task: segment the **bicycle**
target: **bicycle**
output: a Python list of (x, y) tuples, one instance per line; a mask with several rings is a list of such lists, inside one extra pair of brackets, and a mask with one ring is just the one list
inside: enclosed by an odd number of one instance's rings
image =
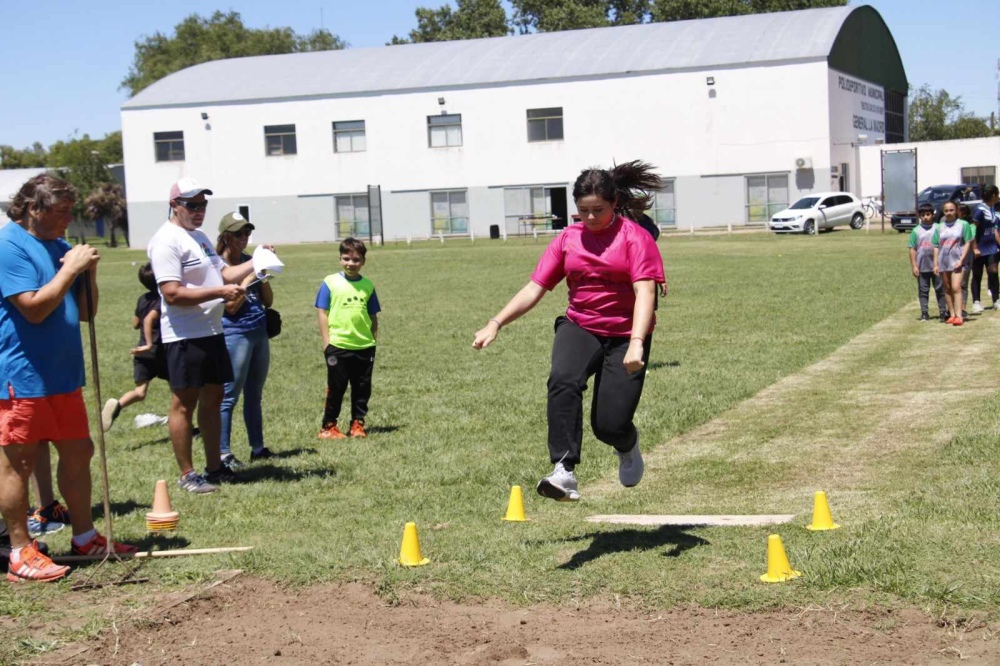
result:
[(870, 197), (863, 201), (863, 209), (866, 219), (871, 219), (877, 217), (884, 217), (884, 207), (880, 198), (874, 197)]

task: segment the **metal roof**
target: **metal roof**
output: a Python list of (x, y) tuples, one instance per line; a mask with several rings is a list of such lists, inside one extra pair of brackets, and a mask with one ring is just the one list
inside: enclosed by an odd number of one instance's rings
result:
[(122, 105), (123, 110), (259, 101), (351, 96), (580, 79), (827, 58), (846, 19), (856, 10), (870, 8), (848, 6), (795, 11), (466, 40), (225, 59), (192, 66), (161, 79)]

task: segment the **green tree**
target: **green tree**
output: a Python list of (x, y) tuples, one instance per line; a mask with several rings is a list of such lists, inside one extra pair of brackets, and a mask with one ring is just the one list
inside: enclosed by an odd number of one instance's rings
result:
[(214, 60), (244, 56), (267, 55), (346, 48), (347, 43), (323, 28), (304, 36), (297, 35), (290, 27), (254, 29), (245, 26), (238, 12), (232, 11), (225, 13), (217, 10), (209, 19), (193, 13), (176, 26), (172, 36), (157, 33), (135, 42), (134, 60), (127, 75), (120, 86), (132, 96), (165, 76), (190, 66)]
[(652, 20), (658, 22), (765, 13), (815, 8), (843, 6), (848, 4), (848, 0), (652, 0)]
[(20, 150), (8, 145), (0, 145), (0, 169), (40, 168), (47, 166), (48, 154), (40, 142), (35, 142), (31, 148), (27, 148)]
[(95, 187), (83, 201), (84, 213), (93, 223), (103, 218), (110, 231), (110, 247), (117, 247), (116, 229), (121, 229), (128, 244), (128, 227), (126, 203), (121, 185), (114, 182), (104, 182)]
[(576, 29), (602, 27), (611, 25), (612, 3), (608, 0), (511, 0), (513, 11), (512, 22), (522, 34), (537, 31), (549, 32)]
[(416, 9), (417, 26), (405, 39), (394, 35), (390, 44), (397, 44), (444, 41), (502, 36), (510, 33), (506, 14), (499, 0), (457, 0), (457, 9), (453, 11), (450, 5), (444, 5), (437, 9), (421, 7)]
[(81, 219), (86, 216), (85, 201), (92, 191), (104, 183), (115, 182), (108, 169), (101, 149), (104, 141), (91, 139), (86, 133), (82, 137), (57, 142), (50, 146), (47, 166), (76, 187), (79, 193), (79, 197), (73, 211), (74, 217)]
[(991, 128), (988, 121), (965, 110), (960, 96), (953, 97), (945, 90), (932, 90), (927, 84), (915, 90), (911, 90), (909, 105), (909, 140), (914, 141), (929, 141), (985, 137), (997, 135), (998, 131)]

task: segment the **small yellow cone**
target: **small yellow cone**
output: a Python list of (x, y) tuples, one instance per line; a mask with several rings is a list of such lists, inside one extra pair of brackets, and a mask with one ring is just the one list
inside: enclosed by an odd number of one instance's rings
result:
[(781, 539), (779, 535), (773, 534), (768, 536), (768, 557), (767, 555), (768, 566), (767, 573), (759, 577), (761, 581), (770, 583), (783, 582), (801, 576), (801, 572), (793, 570), (789, 562)]
[(412, 567), (425, 565), (429, 563), (429, 559), (423, 557), (421, 551), (416, 525), (413, 521), (405, 524), (399, 561), (401, 565)]
[(509, 501), (506, 513), (502, 520), (514, 522), (524, 522), (529, 520), (526, 516), (524, 506), (523, 495), (521, 486), (514, 485), (511, 490)]
[(806, 528), (813, 531), (823, 531), (841, 528), (839, 524), (834, 524), (825, 491), (816, 491), (814, 498), (814, 507), (812, 523)]

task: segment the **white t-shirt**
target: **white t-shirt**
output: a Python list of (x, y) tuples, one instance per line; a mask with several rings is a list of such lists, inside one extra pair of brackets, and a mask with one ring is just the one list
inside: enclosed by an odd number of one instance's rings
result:
[[(200, 230), (189, 231), (168, 221), (152, 237), (147, 247), (147, 251), (157, 283), (180, 282), (182, 286), (190, 288), (219, 287), (225, 285), (221, 271), (224, 265), (207, 236)], [(222, 318), (224, 310), (224, 301), (220, 298), (192, 306), (170, 305), (163, 299), (160, 324), (162, 342), (166, 343), (223, 334)]]

